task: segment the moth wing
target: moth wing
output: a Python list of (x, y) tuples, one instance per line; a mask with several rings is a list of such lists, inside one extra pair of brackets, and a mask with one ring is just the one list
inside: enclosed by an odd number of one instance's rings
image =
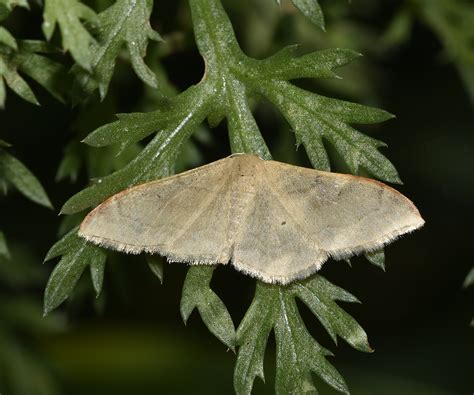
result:
[(405, 233), (410, 232), (422, 226), (424, 222), (417, 209), (409, 199), (394, 189), (382, 183), (367, 178), (335, 173), (325, 172), (293, 166), (272, 161), (267, 164), (267, 180), (286, 203), (300, 220), (304, 233), (315, 241), (320, 248), (335, 258), (342, 258), (365, 251), (371, 251), (382, 247)]
[(301, 226), (299, 217), (288, 211), (288, 207), (276, 190), (272, 188), (271, 182), (265, 180), (266, 174), (260, 172), (255, 174), (255, 181), (256, 185), (253, 198), (247, 204), (242, 216), (239, 227), (235, 234), (232, 263), (237, 269), (267, 282), (287, 283), (295, 279), (306, 277), (319, 269), (322, 264), (327, 258), (327, 254), (323, 251), (311, 240), (306, 237)]
[(96, 208), (84, 219), (79, 232), (81, 236), (94, 243), (122, 251), (134, 253), (147, 252), (165, 254), (171, 261), (183, 261), (191, 263), (226, 263), (229, 259), (230, 248), (228, 235), (230, 223), (229, 219), (230, 211), (232, 164), (231, 158), (226, 158), (219, 161), (167, 178), (133, 187), (114, 195)]

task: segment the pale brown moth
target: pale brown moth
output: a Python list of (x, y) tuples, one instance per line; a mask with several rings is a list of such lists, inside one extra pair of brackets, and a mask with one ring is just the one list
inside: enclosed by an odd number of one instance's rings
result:
[(363, 252), (377, 250), (398, 237), (422, 226), (425, 222), (412, 202), (394, 189), (380, 182), (366, 178), (299, 167), (275, 161), (265, 161), (254, 155), (237, 154), (177, 175), (129, 188), (109, 198), (87, 215), (80, 227), (79, 235), (96, 244), (129, 253), (158, 253), (165, 256), (172, 262), (186, 262), (192, 264), (232, 264), (236, 269), (267, 282), (286, 284), (297, 279), (302, 279), (319, 270), (324, 262), (330, 257), (341, 259)]

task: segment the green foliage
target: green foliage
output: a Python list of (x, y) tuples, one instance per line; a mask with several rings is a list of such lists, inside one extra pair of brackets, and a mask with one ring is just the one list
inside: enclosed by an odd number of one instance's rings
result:
[[(16, 40), (4, 29), (3, 30), (4, 34), (2, 39), (2, 30), (0, 30), (0, 108), (4, 108), (6, 96), (5, 84), (19, 96), (31, 103), (39, 105), (38, 100), (26, 81), (22, 77), (19, 73), (20, 71), (30, 77), (46, 89), (52, 95), (60, 101), (64, 101), (69, 78), (65, 70), (62, 65), (41, 54), (54, 52), (54, 49), (42, 41)], [(5, 36), (5, 31), (9, 34)]]
[[(190, 140), (190, 136), (206, 139), (207, 132), (201, 125), (205, 120), (213, 127), (226, 120), (231, 151), (253, 153), (270, 160), (272, 156), (253, 115), (254, 103), (262, 100), (271, 104), (285, 119), (294, 133), (297, 147), (302, 145), (313, 167), (324, 170), (332, 169), (327, 148), (336, 152), (352, 174), (367, 174), (392, 183), (401, 182), (396, 169), (380, 151), (385, 144), (358, 131), (354, 125), (379, 123), (393, 116), (382, 110), (325, 96), (303, 88), (293, 81), (310, 78), (322, 81), (338, 78), (335, 70), (359, 58), (360, 54), (352, 50), (336, 48), (301, 54), (297, 46), (288, 46), (270, 57), (258, 60), (244, 54), (237, 41), (231, 24), (219, 0), (193, 0), (189, 1), (197, 47), (206, 64), (205, 74), (200, 82), (180, 93), (164, 81), (158, 51), (145, 63), (145, 58), (150, 40), (161, 41), (161, 37), (150, 25), (153, 0), (118, 0), (98, 14), (78, 0), (45, 0), (42, 29), (47, 40), (52, 41), (57, 26), (61, 37), (62, 48), (72, 56), (74, 64), (69, 74), (58, 61), (62, 55), (45, 42), (16, 39), (5, 27), (0, 26), (0, 107), (5, 106), (6, 85), (18, 95), (33, 104), (39, 103), (23, 74), (36, 81), (59, 100), (80, 104), (78, 122), (72, 128), (76, 135), (66, 148), (56, 176), (57, 181), (68, 179), (74, 183), (84, 167), (92, 180), (90, 185), (70, 198), (61, 209), (61, 213), (71, 215), (63, 221), (60, 232), (70, 231), (50, 249), (45, 260), (61, 257), (47, 282), (44, 299), (44, 314), (48, 314), (71, 296), (80, 278), (88, 266), (95, 295), (100, 296), (103, 287), (106, 252), (78, 237), (76, 226), (86, 210), (125, 188), (172, 174), (200, 157)], [(332, 354), (311, 336), (299, 312), (297, 300), (305, 304), (335, 341), (340, 337), (357, 350), (371, 352), (366, 333), (336, 302), (358, 302), (355, 297), (318, 275), (284, 287), (257, 282), (254, 299), (237, 330), (224, 302), (210, 287), (215, 266), (194, 266), (189, 268), (182, 290), (181, 315), (186, 323), (195, 309), (207, 327), (226, 347), (238, 352), (234, 375), (234, 387), (237, 394), (250, 394), (256, 376), (264, 379), (263, 362), (270, 332), (274, 331), (276, 343), (276, 392), (280, 394), (295, 393), (317, 393), (312, 377), (313, 372), (341, 393), (349, 393), (346, 382), (326, 358)], [(381, 40), (386, 47), (400, 44), (408, 36), (416, 12), (437, 34), (474, 93), (473, 8), (464, 0), (407, 0), (408, 7), (402, 8)], [(112, 108), (90, 100), (97, 89), (101, 100), (106, 98), (117, 61), (122, 57), (128, 58), (136, 75), (145, 83), (146, 112), (117, 114), (117, 121), (96, 128), (89, 119), (106, 119)], [(52, 205), (40, 183), (25, 166), (6, 151), (8, 144), (0, 140), (0, 187), (12, 185), (32, 201), (47, 207)], [(29, 359), (15, 349), (15, 340), (10, 339), (11, 330), (2, 322), (28, 324), (14, 314), (25, 307), (0, 301), (0, 369), (7, 365), (2, 349), (8, 350), (9, 360), (27, 367)], [(0, 230), (0, 279), (5, 283), (18, 285), (26, 276), (19, 265), (14, 272), (9, 268), (10, 250)], [(313, 24), (325, 30), (324, 18), (318, 0), (291, 0), (292, 4)], [(8, 17), (14, 7), (28, 7), (26, 0), (0, 0), (0, 22)], [(163, 282), (163, 259), (147, 255), (148, 267)], [(384, 270), (384, 254), (383, 250), (365, 254), (368, 261)], [(15, 393), (34, 393), (17, 379)], [(465, 281), (466, 286), (474, 282), (474, 269)], [(39, 375), (35, 364), (30, 364), (30, 375)], [(187, 153), (187, 162), (179, 158), (183, 152)], [(30, 326), (36, 330), (39, 323), (35, 321)]]
[(186, 323), (193, 310), (197, 309), (203, 321), (209, 330), (213, 334), (233, 351), (235, 346), (235, 331), (232, 319), (225, 305), (222, 301), (210, 288), (210, 284), (215, 266), (209, 266), (199, 267), (195, 266), (189, 269), (183, 287), (181, 303), (181, 315), (185, 323)]
[[(297, 8), (313, 23), (319, 27), (324, 30), (325, 26), (324, 25), (324, 16), (321, 8), (319, 4), (318, 0), (292, 0), (292, 2), (296, 8)], [(281, 4), (281, 0), (275, 0), (279, 6)]]
[[(82, 191), (67, 201), (60, 212), (71, 214), (96, 205), (107, 197), (127, 187), (171, 174), (178, 150), (197, 126), (207, 117), (212, 126), (218, 124), (223, 117), (227, 117), (232, 152), (253, 152), (269, 160), (270, 154), (250, 110), (249, 97), (261, 95), (267, 98), (281, 111), (295, 131), (297, 141), (303, 143), (314, 166), (329, 171), (329, 161), (322, 142), (324, 137), (330, 141), (355, 174), (362, 167), (385, 181), (399, 182), (398, 175), (394, 167), (377, 149), (382, 143), (366, 136), (352, 128), (348, 123), (374, 123), (388, 119), (392, 116), (384, 111), (356, 104), (328, 98), (306, 91), (291, 84), (288, 79), (308, 77), (335, 77), (333, 69), (347, 63), (356, 56), (352, 51), (336, 49), (318, 52), (296, 58), (291, 47), (266, 60), (258, 61), (245, 56), (238, 46), (230, 24), (222, 9), (213, 3), (204, 8), (199, 2), (192, 5), (193, 17), (200, 22), (196, 28), (196, 36), (199, 49), (207, 64), (207, 74), (199, 84), (170, 99), (163, 98), (162, 109), (147, 113), (118, 114), (119, 120), (98, 129), (87, 137), (84, 142), (95, 147), (119, 144), (124, 147), (141, 140), (154, 132), (159, 131), (143, 151), (125, 167)], [(217, 19), (222, 28), (213, 32)]]
[(340, 308), (334, 301), (359, 302), (351, 294), (332, 284), (321, 276), (315, 275), (309, 279), (297, 282), (287, 287), (275, 286), (258, 282), (254, 299), (237, 331), (237, 342), (239, 349), (234, 375), (234, 386), (237, 394), (250, 394), (255, 377), (259, 377), (264, 381), (263, 362), (267, 340), (272, 329), (275, 333), (277, 348), (276, 394), (303, 393), (317, 393), (310, 372), (314, 372), (334, 388), (344, 393), (349, 393), (346, 383), (337, 371), (326, 359), (331, 353), (316, 342), (308, 332), (298, 310), (295, 298), (302, 300), (318, 318), (333, 339), (337, 344), (337, 336), (341, 336), (352, 346), (361, 351), (370, 352), (366, 334), (357, 322)]
[(63, 256), (52, 272), (47, 284), (44, 299), (44, 314), (46, 315), (66, 300), (69, 296), (86, 267), (89, 266), (92, 280), (97, 296), (100, 294), (102, 288), (106, 255), (104, 251), (99, 247), (89, 244), (83, 239), (77, 236), (77, 228), (75, 228), (54, 245), (50, 249), (45, 259), (46, 261), (59, 256)]
[(51, 203), (43, 188), (37, 178), (33, 175), (29, 169), (13, 156), (0, 147), (0, 180), (3, 182), (7, 182), (13, 186), (26, 197), (36, 203), (52, 209)]
[(162, 258), (152, 255), (147, 255), (147, 263), (150, 269), (155, 276), (159, 279), (160, 283), (163, 283), (164, 275), (164, 267)]
[(93, 23), (97, 17), (93, 10), (77, 0), (45, 0), (42, 29), (47, 41), (51, 39), (57, 25), (59, 26), (62, 36), (63, 47), (65, 51), (69, 51), (76, 63), (87, 70), (91, 70), (91, 47), (95, 40), (82, 24), (80, 20), (85, 20)]
[[(289, 81), (300, 78), (335, 78), (334, 69), (348, 63), (360, 55), (350, 50), (332, 49), (299, 56), (295, 47), (288, 47), (268, 59), (256, 60), (244, 55), (235, 38), (232, 27), (219, 1), (191, 1), (191, 8), (198, 48), (206, 63), (206, 74), (200, 83), (173, 97), (159, 96), (155, 102), (159, 109), (146, 113), (117, 114), (118, 120), (97, 129), (85, 138), (84, 142), (94, 147), (115, 147), (120, 151), (132, 146), (152, 134), (157, 133), (141, 152), (126, 165), (109, 175), (101, 178), (69, 199), (60, 211), (64, 214), (74, 214), (96, 205), (113, 194), (127, 187), (172, 174), (180, 151), (191, 135), (206, 118), (212, 126), (227, 118), (231, 151), (255, 153), (266, 159), (272, 158), (251, 111), (250, 99), (264, 97), (280, 111), (294, 130), (298, 144), (303, 144), (314, 167), (329, 170), (330, 166), (323, 141), (330, 142), (352, 172), (367, 171), (381, 179), (394, 182), (400, 181), (395, 168), (377, 149), (384, 144), (357, 131), (350, 124), (379, 122), (391, 118), (390, 114), (381, 110), (322, 96), (295, 86)], [(336, 304), (336, 300), (355, 302), (354, 297), (319, 276), (286, 287), (266, 285), (258, 282), (254, 300), (236, 334), (231, 317), (224, 303), (210, 287), (214, 267), (190, 267), (184, 283), (181, 304), (181, 313), (185, 322), (195, 308), (210, 331), (230, 348), (240, 345), (235, 374), (236, 393), (250, 393), (255, 376), (263, 377), (263, 358), (269, 333), (274, 330), (277, 342), (277, 372), (276, 389), (278, 393), (316, 392), (310, 373), (315, 372), (336, 389), (346, 393), (348, 389), (343, 379), (326, 358), (330, 353), (316, 342), (307, 331), (297, 308), (296, 298), (302, 300), (318, 318), (335, 342), (338, 335), (360, 351), (370, 351), (365, 333), (358, 323)], [(53, 271), (45, 293), (45, 313), (51, 311), (67, 298), (86, 266), (96, 264), (102, 274), (105, 254), (100, 248), (91, 246), (77, 236), (75, 228), (50, 250), (47, 259), (62, 255), (62, 259)], [(108, 73), (99, 78), (104, 84), (100, 89), (104, 97), (112, 73), (107, 66)], [(162, 280), (162, 264), (151, 261), (149, 268)], [(383, 251), (369, 256), (374, 264), (383, 267)], [(101, 275), (94, 286), (100, 290)]]
[(117, 0), (114, 4), (98, 15), (98, 25), (96, 33), (97, 43), (92, 46), (92, 73), (88, 73), (84, 70), (77, 70), (76, 87), (76, 99), (86, 98), (98, 87), (102, 99), (106, 96), (109, 84), (113, 74), (116, 59), (123, 45), (126, 45), (134, 71), (142, 81), (151, 86), (156, 87), (157, 83), (154, 73), (148, 68), (143, 59), (146, 54), (147, 45), (149, 40), (161, 41), (160, 35), (150, 27), (149, 20), (153, 4), (152, 0), (137, 1), (133, 0)]
[(380, 250), (366, 253), (365, 256), (369, 262), (380, 268), (385, 271), (385, 257), (384, 250), (382, 249)]

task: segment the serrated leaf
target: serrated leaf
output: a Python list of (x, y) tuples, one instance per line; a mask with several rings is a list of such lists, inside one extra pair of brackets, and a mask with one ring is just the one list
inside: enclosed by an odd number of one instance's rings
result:
[(269, 335), (273, 327), (275, 320), (275, 313), (274, 294), (268, 286), (258, 283), (256, 289), (254, 298), (252, 302), (237, 330), (236, 337), (236, 342), (239, 347), (234, 373), (234, 388), (237, 395), (250, 395), (252, 390), (254, 379), (259, 376), (264, 382), (264, 359), (265, 351)]
[[(207, 69), (206, 79), (211, 80), (214, 75), (219, 82), (226, 81), (224, 85), (218, 86), (217, 93), (223, 90), (227, 100), (217, 100), (215, 111), (230, 118), (236, 102), (243, 109), (242, 103), (248, 100), (249, 96), (257, 95), (266, 98), (277, 107), (287, 120), (297, 136), (297, 140), (303, 143), (314, 166), (329, 171), (329, 162), (324, 151), (323, 139), (331, 143), (346, 162), (352, 173), (357, 174), (362, 167), (378, 178), (392, 182), (400, 182), (396, 168), (377, 150), (384, 144), (359, 132), (350, 125), (356, 123), (376, 123), (392, 118), (392, 115), (385, 111), (335, 99), (328, 98), (294, 86), (287, 79), (315, 76), (332, 76), (334, 68), (345, 64), (359, 55), (352, 51), (336, 49), (308, 55), (299, 58), (295, 57), (293, 48), (289, 48), (269, 59), (259, 61), (245, 56), (238, 46), (231, 26), (220, 4), (212, 0), (205, 6), (197, 1), (191, 5), (195, 19), (200, 21), (199, 27), (196, 31), (197, 42), (201, 53), (206, 59)], [(220, 27), (212, 36), (207, 33), (214, 30), (208, 15), (212, 15), (215, 20), (219, 20)], [(232, 143), (239, 148), (237, 139), (233, 138)], [(259, 135), (248, 133), (254, 140)], [(277, 65), (273, 67), (272, 60)]]
[(146, 258), (148, 266), (152, 272), (159, 280), (162, 285), (163, 282), (164, 274), (163, 259), (155, 255), (147, 255)]
[(231, 81), (227, 88), (227, 93), (229, 102), (228, 117), (229, 138), (232, 152), (246, 152), (251, 151), (258, 155), (262, 158), (267, 160), (271, 159), (271, 155), (261, 134), (246, 99), (246, 93), (244, 85), (238, 81)]
[(75, 228), (53, 246), (48, 253), (45, 259), (46, 260), (62, 255), (60, 262), (56, 265), (50, 277), (46, 286), (44, 298), (44, 314), (46, 315), (60, 305), (70, 296), (77, 282), (88, 265), (90, 265), (93, 284), (97, 294), (99, 294), (102, 286), (103, 278), (103, 268), (106, 258), (105, 251), (99, 247), (88, 243), (77, 235), (77, 228)]
[(52, 52), (52, 48), (42, 41), (17, 40), (18, 50), (0, 48), (0, 107), (3, 107), (6, 93), (4, 87), (2, 77), (11, 89), (22, 98), (34, 104), (39, 105), (35, 95), (24, 79), (20, 76), (19, 71), (27, 75), (44, 87), (47, 91), (57, 99), (64, 102), (70, 79), (66, 71), (62, 65), (38, 53), (44, 52), (45, 53)]
[[(155, 136), (138, 156), (120, 170), (96, 181), (89, 187), (75, 195), (63, 206), (62, 213), (74, 213), (95, 205), (116, 192), (133, 185), (171, 174), (179, 151), (183, 143), (204, 119), (217, 123), (227, 117), (232, 150), (259, 154), (268, 159), (270, 154), (251, 112), (250, 99), (262, 97), (274, 104), (287, 119), (294, 130), (298, 141), (304, 144), (312, 163), (329, 169), (329, 162), (323, 142), (332, 143), (353, 172), (357, 173), (360, 168), (385, 180), (398, 181), (398, 176), (393, 166), (378, 150), (384, 144), (357, 131), (352, 125), (359, 123), (377, 123), (392, 117), (384, 111), (322, 96), (297, 87), (288, 80), (309, 77), (335, 77), (333, 69), (347, 63), (359, 55), (351, 51), (336, 49), (298, 57), (291, 48), (265, 60), (255, 60), (244, 55), (238, 45), (231, 25), (219, 0), (196, 0), (190, 3), (198, 48), (206, 63), (206, 74), (200, 83), (171, 99), (165, 98), (157, 102), (158, 110), (145, 114), (120, 115), (118, 121), (100, 128), (84, 140), (93, 146), (124, 145), (139, 141), (156, 131)], [(236, 393), (249, 394), (256, 376), (263, 377), (263, 359), (269, 333), (274, 328), (277, 342), (277, 393), (300, 393), (316, 391), (310, 375), (314, 371), (337, 390), (348, 393), (347, 387), (343, 379), (326, 359), (330, 352), (318, 344), (309, 334), (298, 311), (295, 297), (303, 299), (317, 314), (333, 338), (342, 337), (355, 347), (368, 351), (366, 335), (357, 322), (335, 304), (336, 300), (357, 302), (354, 296), (320, 277), (303, 291), (296, 288), (298, 283), (289, 287), (270, 286), (258, 283), (255, 298), (237, 332), (237, 343), (240, 347), (234, 378)], [(213, 267), (190, 267), (183, 289), (181, 313), (185, 321), (196, 308), (209, 329), (227, 345), (234, 344), (228, 337), (233, 331), (233, 324), (225, 306), (209, 286)]]
[(277, 367), (275, 385), (275, 392), (279, 394), (294, 394), (298, 393), (317, 394), (311, 375), (312, 370), (331, 386), (341, 392), (348, 394), (348, 389), (344, 380), (332, 365), (327, 361), (325, 357), (332, 354), (318, 344), (307, 331), (299, 313), (294, 299), (284, 287), (279, 287), (277, 301), (279, 308), (274, 328), (275, 332), (277, 351)]
[[(353, 174), (358, 174), (361, 168), (367, 169), (371, 174), (382, 180), (397, 183), (401, 182), (394, 166), (377, 149), (385, 144), (379, 141), (364, 135), (352, 127), (347, 123), (373, 123), (383, 121), (392, 117), (387, 112), (317, 95), (280, 81), (270, 83), (274, 86), (268, 88), (263, 92), (269, 99), (283, 114), (309, 153), (310, 158), (314, 167), (329, 171), (329, 168), (321, 168), (322, 165), (330, 163), (321, 154), (313, 156), (313, 149), (320, 153), (324, 146), (320, 143), (322, 139), (330, 142), (341, 156)], [(264, 83), (260, 83), (260, 90), (264, 88)], [(320, 141), (316, 147), (315, 141)]]
[(97, 16), (92, 9), (77, 0), (45, 0), (42, 29), (45, 36), (49, 42), (54, 32), (56, 25), (58, 25), (61, 32), (62, 38), (63, 49), (70, 52), (75, 61), (86, 70), (90, 70), (92, 58), (91, 46), (96, 41), (80, 21), (83, 20), (93, 23), (97, 21)]
[(235, 346), (235, 331), (232, 319), (225, 305), (210, 287), (210, 283), (215, 266), (191, 266), (188, 271), (183, 287), (180, 311), (185, 323), (194, 309), (197, 309), (203, 321), (209, 330), (213, 334), (228, 347), (233, 350)]
[(47, 53), (52, 50), (43, 44), (46, 43), (39, 41), (19, 41), (19, 50), (15, 57), (15, 61), (18, 65), (19, 70), (33, 79), (50, 93), (54, 97), (61, 102), (65, 104), (71, 84), (71, 78), (64, 66), (59, 63), (52, 60), (47, 57), (37, 53)]
[(337, 336), (341, 337), (354, 348), (360, 351), (367, 352), (373, 352), (369, 345), (366, 333), (357, 322), (334, 302), (335, 298), (333, 292), (327, 292), (327, 285), (323, 283), (321, 276), (314, 276), (308, 280), (297, 282), (292, 286), (292, 292), (308, 306), (315, 316), (319, 319), (321, 323), (326, 329), (333, 340), (337, 345)]
[(313, 283), (316, 283), (321, 292), (328, 296), (331, 300), (340, 301), (352, 303), (361, 303), (358, 299), (350, 293), (342, 288), (335, 285), (330, 282), (322, 276), (319, 275), (314, 278), (309, 280)]
[(261, 61), (262, 72), (268, 73), (277, 78), (283, 80), (290, 80), (298, 78), (337, 78), (337, 74), (335, 73), (334, 69), (348, 64), (363, 55), (352, 50), (336, 48), (322, 50), (301, 56), (297, 56), (297, 45), (292, 45), (284, 48), (272, 56)]
[(382, 248), (381, 250), (370, 252), (365, 253), (365, 256), (369, 262), (385, 271), (385, 256), (384, 251)]
[[(121, 170), (105, 178), (71, 198), (63, 207), (62, 213), (73, 213), (95, 205), (112, 194), (132, 185), (170, 174), (168, 151), (175, 158), (177, 148), (184, 139), (175, 144), (181, 134), (187, 137), (198, 124), (211, 113), (224, 114), (228, 117), (232, 150), (249, 150), (270, 159), (268, 149), (249, 110), (248, 97), (255, 91), (273, 101), (293, 125), (297, 135), (305, 145), (312, 162), (327, 169), (329, 165), (322, 141), (323, 137), (332, 142), (355, 173), (362, 167), (380, 178), (395, 182), (399, 180), (398, 175), (392, 164), (376, 149), (383, 144), (356, 131), (348, 123), (373, 123), (388, 119), (392, 116), (384, 111), (321, 96), (303, 90), (285, 81), (278, 80), (269, 70), (268, 62), (251, 59), (242, 54), (235, 40), (227, 39), (234, 36), (229, 22), (219, 3), (212, 1), (208, 4), (192, 3), (193, 13), (200, 24), (196, 34), (201, 53), (207, 59), (208, 71), (205, 79), (198, 85), (171, 99), (166, 100), (162, 109), (150, 113), (121, 115), (118, 121), (101, 127), (87, 137), (84, 141), (94, 146), (117, 144), (127, 145), (144, 138), (151, 133), (160, 131), (142, 153)], [(310, 73), (324, 73), (356, 56), (350, 51), (323, 51)], [(217, 36), (209, 36), (208, 32), (214, 29), (215, 21), (206, 22), (211, 14), (222, 26)], [(309, 73), (309, 66), (302, 66), (302, 70)]]
[[(263, 380), (263, 359), (269, 333), (273, 328), (276, 336), (277, 356), (276, 393), (281, 394), (317, 393), (311, 375), (311, 370), (317, 374), (329, 384), (341, 392), (348, 393), (347, 387), (341, 376), (326, 359), (331, 353), (316, 342), (309, 334), (298, 311), (294, 296), (298, 293), (299, 282), (289, 287), (285, 287), (265, 284), (258, 281), (254, 299), (237, 331), (237, 343), (240, 347), (234, 374), (234, 387), (237, 394), (250, 394), (255, 377), (260, 376)], [(326, 302), (330, 299), (324, 291), (332, 288), (341, 290), (325, 280), (316, 275), (311, 281), (314, 288), (319, 288), (316, 292), (326, 296)], [(336, 317), (331, 322), (336, 322)]]
[(34, 202), (49, 208), (52, 208), (51, 203), (43, 188), (40, 183), (27, 167), (14, 157), (0, 148), (0, 177), (4, 178), (17, 188), (16, 189), (26, 197)]
[[(189, 101), (194, 107), (188, 107), (187, 95), (183, 96), (183, 102), (176, 102), (176, 107), (168, 111), (183, 111), (183, 119), (172, 119), (152, 140), (140, 154), (122, 169), (106, 177), (100, 179), (94, 184), (75, 195), (67, 201), (61, 209), (61, 213), (70, 214), (81, 211), (89, 207), (96, 205), (113, 194), (127, 187), (169, 175), (174, 172), (174, 163), (180, 147), (185, 142), (200, 123), (205, 119), (205, 115), (212, 100), (212, 86), (201, 86), (188, 88), (195, 100)], [(145, 128), (148, 134), (156, 130), (154, 124), (147, 121), (151, 118), (148, 114), (142, 114), (142, 122), (136, 117), (136, 125)], [(122, 132), (123, 139), (129, 144), (128, 136)], [(115, 133), (119, 133), (119, 129), (115, 129)], [(120, 124), (116, 127), (121, 128)]]
[(97, 32), (97, 44), (92, 46), (92, 75), (77, 69), (76, 94), (79, 98), (90, 95), (94, 90), (98, 88), (102, 99), (106, 96), (108, 88), (114, 69), (116, 59), (123, 45), (126, 45), (134, 71), (141, 80), (151, 86), (156, 87), (157, 83), (155, 75), (143, 61), (149, 40), (159, 41), (161, 38), (158, 33), (151, 28), (149, 20), (153, 4), (152, 0), (118, 0), (111, 6), (98, 15), (99, 22)]
[(8, 259), (10, 258), (10, 254), (7, 243), (5, 237), (4, 233), (0, 230), (0, 258), (2, 257)]

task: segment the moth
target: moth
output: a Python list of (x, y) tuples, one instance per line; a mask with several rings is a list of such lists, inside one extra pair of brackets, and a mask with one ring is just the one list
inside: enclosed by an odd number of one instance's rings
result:
[(93, 243), (128, 253), (158, 253), (167, 257), (170, 262), (186, 262), (190, 264), (231, 264), (238, 270), (265, 282), (285, 284), (297, 279), (302, 279), (319, 270), (327, 258), (343, 259), (363, 252), (377, 250), (399, 237), (422, 226), (424, 221), (413, 203), (396, 190), (380, 182), (357, 176), (320, 171), (262, 159), (255, 155), (236, 154), (201, 167), (166, 178), (132, 187), (110, 197), (87, 215), (80, 226), (79, 235)]

